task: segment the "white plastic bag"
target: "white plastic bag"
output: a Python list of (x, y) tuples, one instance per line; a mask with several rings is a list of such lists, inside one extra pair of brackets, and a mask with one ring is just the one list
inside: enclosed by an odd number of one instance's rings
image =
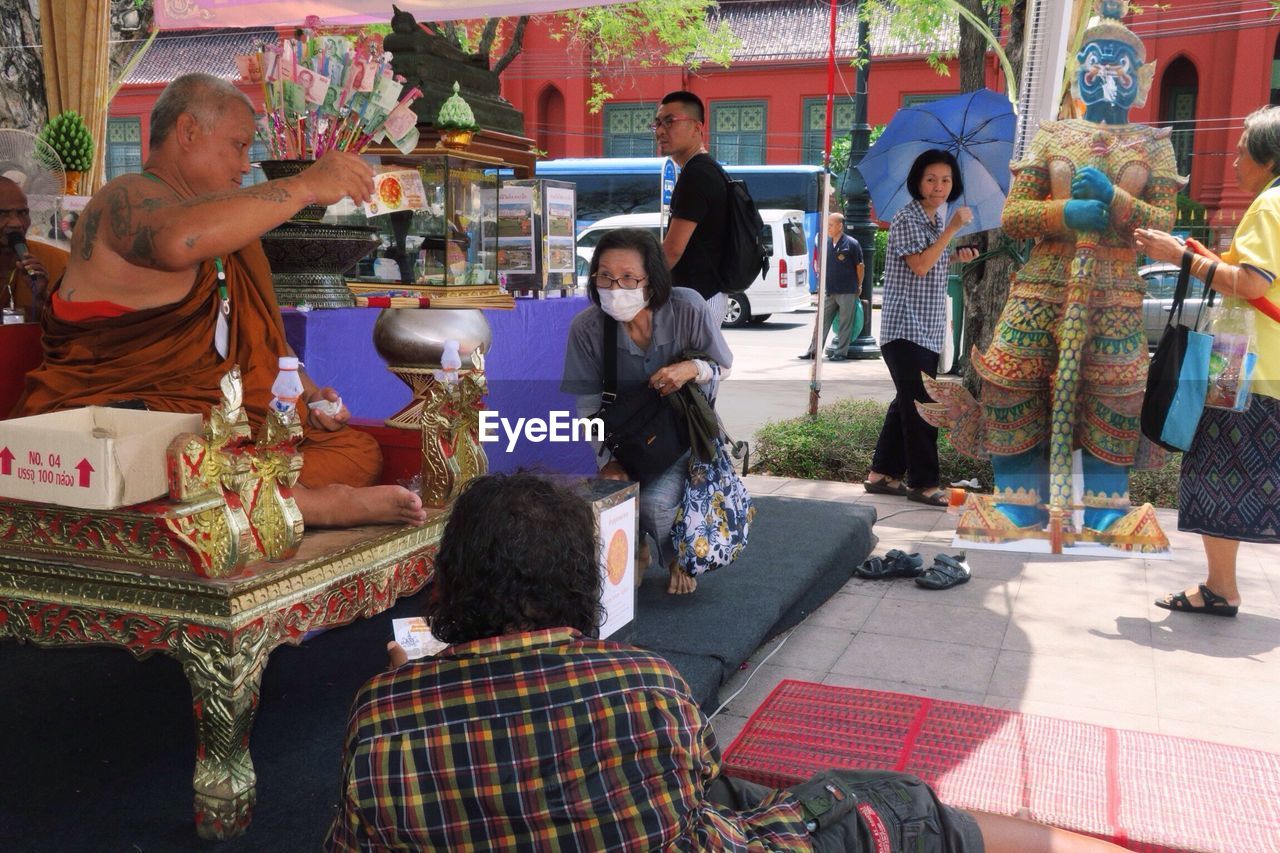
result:
[(1254, 325), (1254, 309), (1246, 303), (1229, 297), (1220, 305), (1213, 307), (1208, 329), (1213, 336), (1209, 368), (1208, 385), (1205, 406), (1242, 412), (1249, 407), (1251, 396), (1251, 379), (1256, 357), (1256, 339)]

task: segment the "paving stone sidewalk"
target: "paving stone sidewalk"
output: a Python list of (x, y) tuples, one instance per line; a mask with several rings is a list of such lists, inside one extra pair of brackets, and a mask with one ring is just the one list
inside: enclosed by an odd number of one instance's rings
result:
[[(1161, 509), (1160, 520), (1174, 547), (1173, 559), (1063, 557), (991, 551), (968, 551), (973, 580), (947, 591), (927, 591), (908, 580), (867, 581), (851, 578), (841, 591), (794, 629), (783, 646), (764, 663), (779, 641), (768, 641), (721, 691), (721, 703), (747, 684), (713, 721), (723, 749), (778, 682), (785, 678), (930, 696), (1116, 727), (1197, 738), (1280, 753), (1280, 564), (1280, 548), (1247, 544), (1241, 546), (1239, 573), (1243, 604), (1237, 619), (1170, 613), (1151, 603), (1160, 595), (1204, 580), (1204, 557), (1198, 536), (1177, 532), (1175, 512)], [(928, 563), (936, 553), (955, 553), (952, 543), (957, 515), (897, 498), (867, 495), (861, 485), (752, 475), (746, 480), (752, 493), (874, 504), (878, 513), (876, 555), (893, 548), (920, 553)]]

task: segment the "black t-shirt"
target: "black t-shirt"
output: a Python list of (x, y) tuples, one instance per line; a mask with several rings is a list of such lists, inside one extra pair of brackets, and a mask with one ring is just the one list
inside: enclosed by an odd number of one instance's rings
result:
[(721, 291), (720, 271), (724, 251), (727, 210), (727, 184), (719, 167), (708, 154), (702, 153), (691, 158), (680, 172), (672, 197), (670, 216), (698, 223), (680, 259), (672, 269), (673, 285), (694, 289), (708, 299)]

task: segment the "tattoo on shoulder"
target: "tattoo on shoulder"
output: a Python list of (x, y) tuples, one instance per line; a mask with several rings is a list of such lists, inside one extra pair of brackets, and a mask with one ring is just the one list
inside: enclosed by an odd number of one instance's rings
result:
[(76, 232), (81, 238), (81, 244), (79, 248), (79, 254), (82, 260), (89, 261), (92, 256), (102, 212), (101, 206), (88, 212), (85, 216), (83, 224)]
[(131, 263), (143, 266), (155, 266), (155, 239), (162, 226), (149, 221), (156, 212), (172, 205), (173, 201), (161, 195), (152, 194), (150, 186), (135, 188), (140, 191), (131, 192), (129, 185), (122, 180), (120, 185), (106, 187), (86, 217), (85, 240), (81, 250), (81, 257), (88, 261), (92, 254), (94, 240), (104, 211), (108, 219), (111, 236), (120, 254)]

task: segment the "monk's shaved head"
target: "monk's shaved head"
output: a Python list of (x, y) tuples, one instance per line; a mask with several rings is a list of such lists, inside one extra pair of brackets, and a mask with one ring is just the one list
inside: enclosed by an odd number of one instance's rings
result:
[(149, 144), (153, 151), (162, 144), (176, 125), (179, 117), (185, 112), (195, 116), (201, 127), (207, 130), (215, 124), (228, 105), (238, 102), (253, 112), (253, 105), (247, 96), (228, 81), (203, 73), (192, 73), (180, 77), (171, 82), (160, 95), (151, 113)]

